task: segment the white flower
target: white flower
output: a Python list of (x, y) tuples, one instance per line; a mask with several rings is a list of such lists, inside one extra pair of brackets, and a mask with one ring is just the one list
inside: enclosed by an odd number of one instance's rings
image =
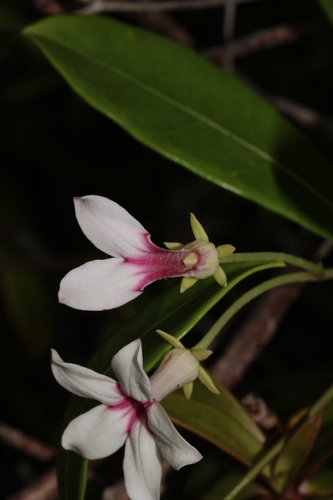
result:
[(178, 243), (166, 243), (167, 249), (159, 248), (151, 242), (149, 232), (124, 209), (114, 202), (103, 197), (92, 195), (74, 199), (76, 216), (82, 231), (95, 246), (113, 258), (89, 262), (69, 272), (61, 281), (59, 293), (59, 301), (76, 309), (89, 310), (100, 310), (116, 308), (139, 296), (147, 285), (158, 279), (183, 276), (181, 291), (185, 290), (197, 281), (213, 275), (222, 286), (226, 286), (226, 277), (219, 263), (219, 258), (229, 256), (235, 249), (230, 245), (223, 245), (217, 248), (211, 243), (202, 227), (192, 213), (191, 224), (196, 241), (184, 246)]
[[(65, 363), (56, 352), (52, 349), (52, 370), (56, 379), (61, 385), (74, 394), (99, 401), (101, 404), (74, 419), (66, 428), (62, 437), (62, 445), (65, 449), (74, 451), (88, 459), (96, 459), (105, 457), (114, 453), (125, 443), (125, 453), (123, 465), (126, 490), (131, 500), (158, 500), (160, 496), (160, 484), (162, 468), (162, 456), (176, 470), (186, 465), (195, 463), (202, 458), (201, 454), (181, 437), (176, 430), (162, 406), (154, 398), (154, 394), (166, 394), (175, 389), (168, 385), (168, 380), (158, 377), (158, 381), (152, 384), (143, 369), (141, 341), (136, 340), (123, 348), (113, 357), (111, 366), (119, 381), (117, 382), (111, 378), (75, 364)], [(197, 373), (195, 358), (190, 355), (194, 363), (186, 362), (185, 373), (180, 374), (180, 385), (189, 383)]]

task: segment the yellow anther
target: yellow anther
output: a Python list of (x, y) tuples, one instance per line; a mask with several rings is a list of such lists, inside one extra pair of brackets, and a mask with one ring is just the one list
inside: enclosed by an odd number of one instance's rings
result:
[(199, 260), (199, 257), (197, 252), (191, 252), (187, 254), (183, 261), (184, 265), (189, 268), (191, 268), (197, 264)]

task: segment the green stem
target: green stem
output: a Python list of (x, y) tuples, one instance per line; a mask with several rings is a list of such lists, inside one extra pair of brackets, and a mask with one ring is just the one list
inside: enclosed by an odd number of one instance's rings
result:
[(310, 417), (316, 414), (324, 408), (333, 398), (333, 385), (331, 385), (327, 390), (314, 404), (310, 409), (308, 413), (309, 418)]
[(254, 464), (251, 468), (244, 476), (240, 482), (230, 491), (228, 495), (224, 497), (220, 500), (232, 500), (237, 494), (241, 492), (243, 488), (253, 481), (265, 466), (280, 452), (284, 445), (287, 439), (287, 435), (285, 435), (277, 441), (274, 446), (267, 451), (258, 462)]
[(229, 320), (243, 307), (252, 300), (267, 291), (276, 287), (290, 283), (301, 282), (316, 281), (317, 277), (306, 272), (300, 272), (296, 273), (285, 274), (266, 281), (260, 284), (247, 292), (232, 304), (221, 316), (201, 340), (195, 347), (197, 349), (207, 349), (210, 344)]
[(306, 270), (311, 273), (317, 274), (321, 274), (323, 271), (323, 267), (321, 263), (315, 263), (299, 257), (292, 255), (284, 253), (270, 252), (257, 252), (253, 253), (235, 253), (231, 255), (220, 260), (220, 264), (236, 262), (261, 261), (275, 261), (284, 262)]

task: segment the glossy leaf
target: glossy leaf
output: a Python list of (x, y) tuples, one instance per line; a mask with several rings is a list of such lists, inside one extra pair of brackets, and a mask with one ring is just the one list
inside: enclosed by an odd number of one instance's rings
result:
[(220, 395), (213, 394), (199, 382), (194, 383), (194, 390), (190, 400), (186, 400), (182, 391), (176, 391), (163, 400), (162, 404), (173, 421), (188, 429), (204, 438), (245, 464), (250, 465), (254, 459), (262, 449), (265, 438), (260, 430), (238, 402), (227, 389), (214, 380), (214, 383), (220, 392)]
[(333, 238), (333, 205), (331, 197), (331, 187), (333, 183), (333, 171), (321, 154), (308, 140), (285, 120), (264, 100), (232, 76), (215, 67), (187, 48), (148, 32), (107, 18), (76, 16), (53, 16), (24, 30), (24, 34), (34, 40), (53, 64), (78, 94), (95, 108), (117, 122), (138, 140), (174, 161), (215, 183), (284, 216), (324, 237)]
[[(146, 371), (150, 370), (170, 347), (155, 331), (158, 327), (180, 339), (199, 321), (208, 310), (212, 307), (241, 280), (254, 273), (275, 265), (256, 266), (251, 263), (237, 264), (226, 264), (225, 269), (229, 282), (227, 288), (221, 288), (213, 278), (201, 281), (181, 295), (179, 291), (179, 285), (161, 295), (151, 302), (148, 307), (103, 342), (92, 358), (88, 365), (91, 369), (111, 375), (110, 362), (114, 354), (122, 347), (136, 338), (141, 337), (144, 345), (144, 362)], [(61, 500), (82, 500), (84, 496), (85, 477), (86, 471), (85, 460), (72, 452), (68, 452), (59, 447), (57, 464), (59, 485), (59, 492)], [(72, 396), (65, 415), (62, 428), (64, 429), (72, 419), (89, 409), (93, 403), (85, 399)]]
[(301, 469), (313, 446), (319, 430), (321, 422), (322, 413), (319, 413), (305, 421), (291, 436), (276, 459), (273, 469), (274, 477), (276, 481), (276, 485), (281, 489), (288, 485), (288, 484)]
[(166, 293), (158, 297), (140, 314), (122, 326), (114, 335), (110, 336), (92, 358), (88, 366), (102, 372), (111, 373), (109, 367), (111, 357), (122, 347), (136, 338), (142, 338), (144, 353), (144, 367), (147, 372), (152, 369), (161, 358), (161, 356), (171, 348), (160, 336), (156, 334), (156, 329), (161, 329), (174, 336), (178, 339), (182, 339), (204, 316), (218, 302), (235, 286), (241, 281), (252, 274), (275, 267), (281, 267), (280, 263), (262, 264), (258, 263), (227, 264), (223, 266), (228, 277), (228, 285), (225, 289), (218, 285), (213, 278), (199, 281), (191, 288), (184, 293), (180, 295), (179, 284)]

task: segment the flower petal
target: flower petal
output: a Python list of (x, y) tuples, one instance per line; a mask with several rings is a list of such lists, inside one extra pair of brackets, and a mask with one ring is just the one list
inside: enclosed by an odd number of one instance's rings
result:
[(123, 465), (125, 485), (128, 495), (133, 500), (159, 500), (160, 496), (160, 488), (162, 469), (162, 457), (159, 449), (155, 442), (155, 440), (148, 428), (143, 424), (138, 423), (133, 427), (125, 446), (125, 455)]
[(153, 401), (151, 389), (151, 384), (148, 375), (144, 372), (143, 368), (142, 347), (140, 339), (137, 339), (132, 342), (120, 350), (113, 358), (111, 364), (113, 370), (118, 379), (123, 392), (137, 401), (144, 402)]
[(98, 248), (111, 256), (122, 257), (137, 256), (138, 250), (147, 250), (147, 246), (145, 243), (149, 234), (142, 225), (123, 208), (116, 203), (104, 197), (92, 195), (79, 198), (74, 198), (76, 217), (81, 228), (86, 237)]
[(51, 363), (52, 371), (58, 383), (71, 392), (76, 395), (96, 400), (107, 405), (112, 405), (116, 404), (123, 399), (117, 382), (112, 379), (111, 378), (84, 367), (74, 364), (64, 362), (56, 351), (51, 348)]
[(174, 469), (178, 470), (183, 466), (195, 463), (202, 459), (202, 455), (181, 436), (175, 428), (164, 409), (158, 402), (154, 401), (153, 405), (147, 410), (148, 425), (152, 432), (154, 433), (156, 442), (160, 449), (163, 456), (166, 460)]
[(62, 280), (60, 284), (59, 297), (60, 302), (77, 309), (86, 310), (98, 310), (111, 309), (122, 305), (132, 300), (142, 293), (139, 287), (142, 278), (134, 275), (133, 266), (126, 265), (122, 258), (110, 258), (112, 259), (98, 260), (87, 263), (69, 272)]
[(62, 437), (62, 446), (67, 450), (71, 450), (88, 459), (97, 459), (106, 457), (116, 452), (124, 443), (128, 435), (129, 421), (129, 415), (124, 413), (124, 410), (110, 408), (105, 405), (100, 405), (72, 420), (65, 430)]

